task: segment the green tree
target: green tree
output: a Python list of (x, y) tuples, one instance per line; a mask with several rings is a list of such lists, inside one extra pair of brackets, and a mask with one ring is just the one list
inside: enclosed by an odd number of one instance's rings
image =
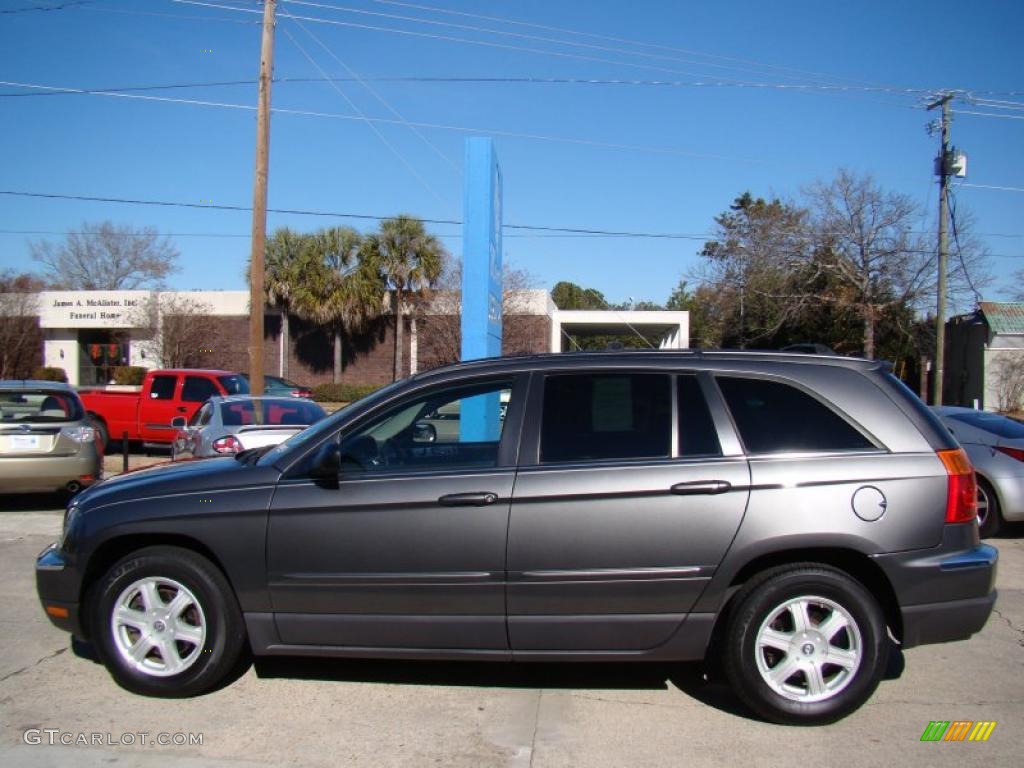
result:
[(357, 333), (381, 313), (385, 286), (381, 273), (363, 252), (364, 241), (360, 233), (350, 227), (337, 227), (318, 231), (309, 237), (309, 247), (313, 260), (315, 279), (305, 281), (297, 298), (298, 304), (304, 316), (329, 328), (332, 336), (333, 354), (333, 381), (340, 384), (343, 367), (343, 336), (345, 332)]
[(423, 222), (411, 216), (402, 214), (382, 221), (377, 232), (367, 236), (363, 251), (370, 266), (379, 272), (392, 296), (392, 308), (395, 318), (395, 339), (393, 377), (395, 381), (403, 376), (404, 324), (405, 301), (411, 295), (417, 295), (434, 286), (442, 272), (447, 254), (443, 246), (435, 236), (427, 232)]
[(557, 308), (561, 310), (602, 310), (607, 309), (609, 305), (604, 296), (600, 291), (590, 288), (584, 288), (574, 283), (567, 281), (559, 281), (552, 289), (551, 293), (552, 299)]
[(309, 236), (286, 228), (278, 228), (266, 242), (264, 262), (264, 294), (269, 305), (278, 308), (280, 314), (282, 353), (282, 375), (287, 378), (290, 337), (289, 314), (297, 311), (296, 298), (307, 290), (308, 281), (316, 272), (309, 269), (313, 264)]

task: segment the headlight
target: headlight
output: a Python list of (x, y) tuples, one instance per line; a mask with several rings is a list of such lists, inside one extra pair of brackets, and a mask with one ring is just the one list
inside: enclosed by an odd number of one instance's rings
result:
[(80, 444), (90, 443), (95, 440), (96, 432), (92, 427), (86, 426), (80, 426), (76, 427), (62, 427), (61, 434)]

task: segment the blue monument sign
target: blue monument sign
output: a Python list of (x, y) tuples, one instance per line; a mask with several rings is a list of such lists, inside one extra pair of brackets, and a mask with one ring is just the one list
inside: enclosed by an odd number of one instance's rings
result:
[[(466, 139), (462, 270), (461, 325), (461, 358), (467, 360), (500, 356), (502, 339), (502, 178), (492, 139), (473, 137)], [(463, 442), (496, 441), (500, 435), (500, 397), (496, 392), (463, 400), (460, 417), (460, 434)]]

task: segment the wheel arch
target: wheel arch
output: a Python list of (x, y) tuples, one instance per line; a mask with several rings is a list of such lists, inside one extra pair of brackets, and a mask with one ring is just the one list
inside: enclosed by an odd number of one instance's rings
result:
[[(81, 606), (85, 607), (91, 603), (93, 588), (112, 565), (122, 558), (134, 552), (148, 547), (157, 546), (175, 547), (190, 551), (203, 557), (219, 570), (230, 586), (236, 600), (238, 596), (227, 571), (221, 561), (211, 549), (195, 538), (180, 534), (138, 533), (119, 536), (104, 541), (91, 555), (85, 570), (79, 598)], [(91, 636), (90, 619), (90, 609), (81, 610), (81, 627), (86, 640)]]

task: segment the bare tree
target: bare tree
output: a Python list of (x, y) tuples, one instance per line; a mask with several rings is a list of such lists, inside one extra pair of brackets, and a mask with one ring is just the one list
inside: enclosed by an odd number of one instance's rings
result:
[(1024, 302), (1024, 269), (1016, 271), (1013, 278), (1013, 284), (1016, 286), (1012, 301)]
[(161, 238), (154, 228), (133, 229), (127, 226), (117, 226), (109, 221), (82, 224), (81, 232), (68, 234), (62, 244), (44, 240), (29, 243), (32, 259), (41, 264), (55, 285), (84, 290), (103, 290), (157, 288), (167, 276), (175, 271), (179, 252), (168, 238)]
[(32, 276), (6, 271), (0, 274), (0, 379), (29, 378), (38, 360), (41, 340), (38, 328), (38, 314), (39, 310), (36, 292), (43, 288), (42, 282)]
[(140, 308), (132, 319), (133, 325), (141, 330), (140, 336), (145, 337), (145, 349), (162, 368), (182, 368), (199, 367), (206, 357), (215, 352), (220, 342), (220, 335), (216, 326), (211, 324), (212, 307), (207, 303), (186, 294), (176, 293), (154, 293)]
[(989, 366), (993, 376), (993, 381), (996, 398), (996, 408), (1002, 412), (1015, 412), (1024, 409), (1024, 351), (1020, 354), (1015, 354), (1004, 352), (994, 361)]

